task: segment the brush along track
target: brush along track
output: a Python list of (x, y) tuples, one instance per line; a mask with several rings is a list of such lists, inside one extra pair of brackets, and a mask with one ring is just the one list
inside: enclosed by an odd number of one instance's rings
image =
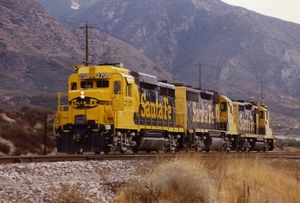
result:
[(187, 155), (198, 155), (204, 158), (209, 158), (221, 156), (229, 157), (248, 158), (256, 158), (273, 159), (300, 160), (300, 152), (277, 152), (257, 153), (253, 152), (249, 153), (237, 153), (233, 152), (227, 153), (214, 152), (208, 153), (197, 153), (193, 152), (191, 153), (174, 153), (146, 154), (108, 154), (110, 155), (104, 154), (98, 155), (94, 154), (78, 155), (46, 155), (24, 156), (10, 156), (0, 157), (0, 164), (15, 163), (48, 162), (71, 161), (79, 161), (100, 160), (98, 161), (105, 160), (137, 160), (142, 159), (140, 160), (151, 159), (165, 159), (174, 158)]

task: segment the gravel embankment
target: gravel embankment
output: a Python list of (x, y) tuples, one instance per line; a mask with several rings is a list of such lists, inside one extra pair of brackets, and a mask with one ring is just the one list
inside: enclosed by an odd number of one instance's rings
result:
[(142, 161), (131, 161), (91, 161), (69, 162), (43, 163), (34, 163), (14, 164), (0, 165), (0, 202), (59, 202), (60, 196), (66, 192), (75, 188), (76, 193), (80, 192), (84, 198), (93, 202), (111, 202), (113, 199), (117, 188), (124, 183), (129, 183), (136, 180), (140, 177), (139, 169), (144, 167), (145, 169), (150, 162)]

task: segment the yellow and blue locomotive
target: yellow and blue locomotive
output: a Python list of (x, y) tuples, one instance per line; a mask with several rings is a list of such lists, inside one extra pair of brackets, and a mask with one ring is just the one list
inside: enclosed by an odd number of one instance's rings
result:
[(233, 101), (226, 97), (215, 92), (192, 88), (181, 84), (170, 84), (165, 81), (158, 81), (157, 76), (131, 71), (124, 68), (122, 64), (101, 64), (103, 65), (75, 66), (74, 73), (70, 75), (68, 82), (68, 105), (60, 105), (60, 97), (54, 126), (57, 137), (57, 152), (79, 153), (86, 152), (93, 152), (97, 153), (115, 151), (123, 152), (130, 150), (137, 152), (141, 150), (146, 151), (158, 150), (175, 151), (182, 149), (188, 149), (201, 151), (220, 150), (239, 150), (243, 151), (256, 150), (271, 150), (273, 146), (273, 134), (269, 124), (269, 117), (267, 107), (240, 101)]

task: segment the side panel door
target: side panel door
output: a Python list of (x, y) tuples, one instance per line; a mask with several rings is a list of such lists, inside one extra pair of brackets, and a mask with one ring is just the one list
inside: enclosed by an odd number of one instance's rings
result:
[(113, 74), (112, 77), (113, 90), (112, 101), (112, 107), (113, 111), (122, 111), (124, 108), (124, 87), (123, 83), (124, 81), (123, 77), (119, 74)]
[(126, 81), (124, 84), (125, 88), (124, 97), (124, 108), (122, 116), (122, 120), (120, 121), (125, 127), (133, 128), (134, 122), (134, 107), (133, 90), (133, 81), (130, 81), (126, 78), (125, 77)]

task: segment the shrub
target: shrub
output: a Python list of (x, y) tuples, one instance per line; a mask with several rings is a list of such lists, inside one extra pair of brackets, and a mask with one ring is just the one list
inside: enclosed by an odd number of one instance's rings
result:
[(123, 189), (118, 195), (116, 199), (117, 202), (144, 202), (148, 203), (161, 202), (173, 202), (177, 203), (186, 202), (212, 202), (214, 198), (213, 195), (210, 194), (216, 184), (214, 182), (206, 171), (200, 171), (197, 162), (191, 162), (187, 160), (183, 160), (179, 161), (171, 162), (164, 163), (158, 166), (146, 179), (131, 186), (123, 188)]
[(41, 109), (35, 108), (30, 108), (25, 106), (21, 108), (21, 117), (22, 121), (26, 122), (33, 126), (34, 125), (39, 122), (44, 124), (45, 116), (46, 111)]
[(54, 192), (54, 196), (56, 200), (56, 202), (61, 203), (90, 203), (92, 202), (87, 199), (86, 199), (84, 194), (83, 194), (81, 189), (79, 187), (68, 184), (64, 184), (63, 186), (58, 189), (55, 189)]
[(300, 148), (300, 141), (298, 141), (294, 139), (283, 139), (281, 140), (276, 140), (275, 145), (275, 146), (280, 148), (291, 147), (295, 147)]
[(3, 143), (0, 143), (0, 151), (6, 154), (9, 154), (10, 150), (10, 147), (7, 145)]

